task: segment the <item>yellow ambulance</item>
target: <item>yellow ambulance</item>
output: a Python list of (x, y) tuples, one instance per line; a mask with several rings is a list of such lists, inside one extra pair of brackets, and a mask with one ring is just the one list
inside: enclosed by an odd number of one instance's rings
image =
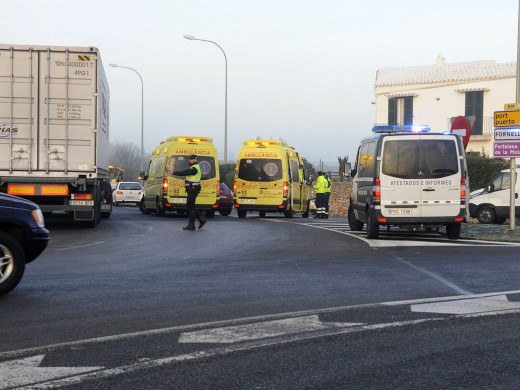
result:
[(147, 176), (146, 176), (143, 190), (144, 194), (140, 204), (140, 211), (144, 214), (149, 214), (153, 212), (160, 216), (164, 215), (166, 211), (175, 211), (181, 214), (187, 213), (187, 194), (184, 186), (185, 178), (180, 176), (173, 176), (173, 170), (180, 171), (188, 168), (188, 155), (195, 154), (201, 170), (201, 191), (197, 197), (196, 204), (198, 209), (205, 212), (207, 217), (213, 217), (217, 208), (220, 195), (220, 179), (217, 151), (213, 144), (213, 139), (209, 137), (171, 136), (153, 150)]
[(283, 212), (286, 218), (290, 218), (296, 213), (301, 213), (305, 219), (309, 214), (309, 200), (310, 188), (306, 183), (306, 173), (301, 155), (292, 147), (280, 140), (245, 140), (238, 155), (234, 185), (234, 200), (239, 218), (245, 218), (247, 212), (258, 211), (261, 218), (268, 212)]

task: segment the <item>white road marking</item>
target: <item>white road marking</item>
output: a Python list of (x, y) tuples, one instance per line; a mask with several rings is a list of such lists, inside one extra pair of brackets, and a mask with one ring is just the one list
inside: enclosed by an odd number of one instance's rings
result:
[(503, 310), (507, 310), (520, 309), (520, 302), (509, 302), (505, 295), (497, 295), (499, 296), (481, 298), (457, 300), (440, 302), (411, 305), (411, 311), (414, 312), (430, 313), (453, 314), (465, 314), (491, 312)]
[[(406, 321), (401, 321), (344, 328), (332, 328), (311, 333), (306, 333), (277, 338), (272, 338), (260, 341), (252, 341), (241, 343), (234, 345), (200, 351), (191, 353), (144, 361), (139, 361), (133, 364), (108, 369), (104, 369), (86, 374), (81, 374), (65, 378), (32, 384), (21, 388), (29, 390), (44, 389), (49, 389), (81, 383), (87, 380), (98, 380), (104, 378), (156, 367), (217, 356), (227, 355), (241, 351), (252, 351), (256, 349), (287, 344), (307, 340), (359, 332), (394, 328), (421, 324), (431, 322), (442, 322), (454, 317), (432, 317)], [(506, 311), (502, 310), (498, 311), (457, 315), (456, 318), (471, 318), (501, 315), (511, 313), (520, 313), (520, 309)]]
[(406, 265), (416, 270), (433, 278), (448, 287), (463, 295), (472, 295), (473, 293), (466, 290), (460, 287), (439, 275), (423, 268), (415, 265), (394, 254), (391, 254), (394, 258)]
[(79, 245), (63, 247), (54, 248), (54, 250), (59, 251), (70, 250), (88, 247), (98, 245), (104, 244), (106, 242), (104, 241), (98, 241), (90, 243)]
[(182, 333), (179, 339), (179, 343), (234, 343), (244, 341), (263, 339), (272, 337), (283, 336), (334, 328), (342, 328), (363, 325), (362, 323), (322, 323), (317, 315), (292, 318), (234, 326), (222, 327)]
[(255, 322), (279, 319), (299, 317), (324, 313), (330, 313), (349, 310), (375, 308), (383, 306), (391, 306), (408, 305), (432, 302), (438, 302), (462, 299), (470, 299), (484, 297), (491, 297), (499, 295), (509, 295), (520, 294), (520, 290), (510, 290), (506, 291), (494, 292), (477, 294), (424, 298), (372, 303), (299, 311), (249, 317), (227, 320), (169, 327), (129, 333), (73, 341), (22, 349), (4, 352), (0, 352), (0, 359), (31, 354), (41, 353), (64, 348), (73, 348), (85, 345), (92, 344), (146, 337), (170, 333), (184, 332), (206, 328), (227, 326)]
[(28, 385), (40, 382), (44, 382), (69, 376), (73, 376), (101, 369), (104, 367), (39, 367), (45, 355), (39, 355), (21, 359), (0, 363), (0, 389), (5, 389)]

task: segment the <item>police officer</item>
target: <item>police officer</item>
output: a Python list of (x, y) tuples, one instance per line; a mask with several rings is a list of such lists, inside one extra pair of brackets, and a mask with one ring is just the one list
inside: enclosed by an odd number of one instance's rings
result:
[(195, 206), (196, 199), (201, 190), (201, 170), (197, 162), (197, 156), (192, 154), (188, 157), (189, 161), (188, 162), (190, 167), (181, 171), (173, 171), (173, 175), (180, 176), (185, 176), (185, 187), (187, 194), (187, 204), (189, 219), (189, 224), (182, 229), (184, 230), (195, 230), (195, 219), (199, 219), (199, 229), (203, 227), (206, 222), (204, 216)]
[(329, 213), (329, 204), (331, 189), (331, 180), (325, 172), (324, 177), (327, 182), (326, 196), (325, 201), (325, 212), (323, 218), (328, 219)]
[(318, 177), (314, 186), (315, 191), (316, 195), (316, 216), (313, 218), (324, 218), (325, 213), (326, 199), (326, 191), (328, 183), (323, 175), (323, 172), (319, 171), (318, 173)]

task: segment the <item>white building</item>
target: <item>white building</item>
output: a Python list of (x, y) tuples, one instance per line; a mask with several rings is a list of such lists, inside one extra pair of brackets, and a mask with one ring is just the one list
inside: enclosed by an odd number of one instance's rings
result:
[(470, 115), (476, 115), (477, 121), (466, 152), (482, 152), (493, 157), (493, 111), (503, 111), (505, 104), (516, 102), (516, 62), (498, 63), (492, 60), (458, 63), (446, 63), (445, 58), (439, 55), (435, 65), (397, 68), (384, 68), (377, 71), (375, 89), (376, 124), (383, 125), (423, 124), (431, 127), (433, 131), (445, 131), (450, 129), (452, 117)]

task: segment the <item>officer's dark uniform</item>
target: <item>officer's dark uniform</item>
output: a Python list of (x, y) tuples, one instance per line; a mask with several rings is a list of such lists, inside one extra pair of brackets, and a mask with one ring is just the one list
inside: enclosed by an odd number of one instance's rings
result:
[(201, 178), (201, 171), (199, 166), (197, 163), (197, 157), (194, 155), (190, 155), (189, 160), (190, 168), (180, 171), (173, 171), (173, 174), (177, 176), (186, 176), (185, 181), (185, 187), (187, 194), (187, 204), (189, 219), (189, 224), (182, 229), (187, 230), (195, 230), (195, 218), (199, 219), (199, 230), (206, 222), (204, 215), (198, 210), (197, 210), (195, 205), (196, 199), (201, 190), (201, 186), (200, 182)]

